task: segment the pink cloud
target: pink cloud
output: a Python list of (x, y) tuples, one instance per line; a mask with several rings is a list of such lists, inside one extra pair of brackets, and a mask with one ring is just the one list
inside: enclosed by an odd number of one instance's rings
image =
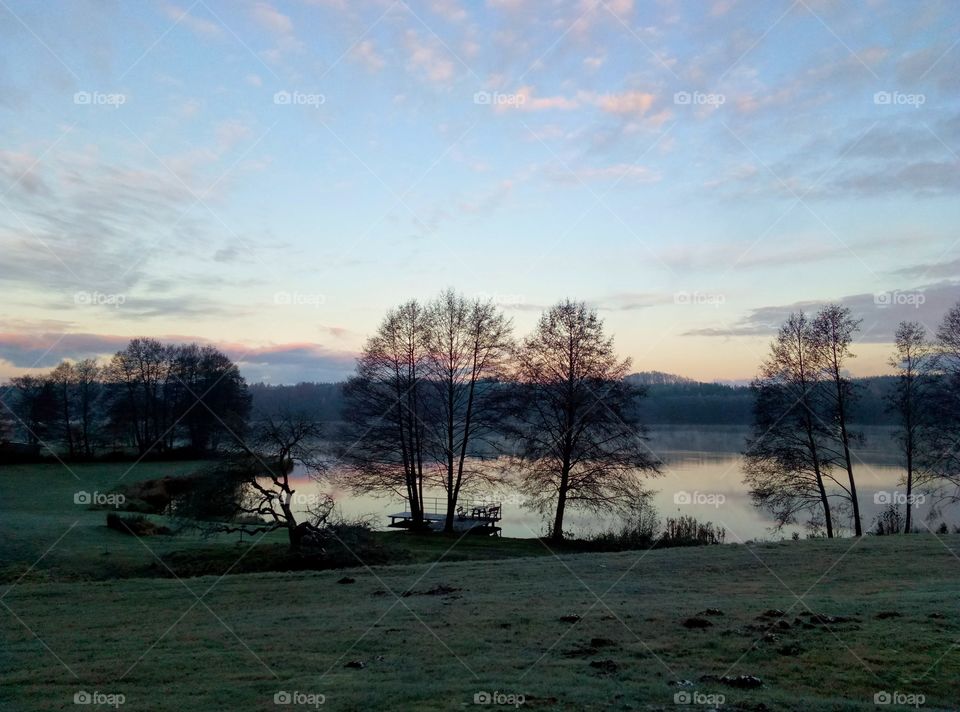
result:
[(655, 95), (639, 91), (627, 91), (616, 94), (607, 94), (598, 96), (595, 101), (596, 105), (604, 112), (619, 115), (644, 115), (651, 107), (655, 100)]
[(265, 2), (258, 2), (253, 7), (251, 11), (254, 20), (263, 27), (269, 31), (279, 35), (288, 35), (292, 34), (294, 29), (292, 21), (289, 16), (285, 15), (269, 4)]

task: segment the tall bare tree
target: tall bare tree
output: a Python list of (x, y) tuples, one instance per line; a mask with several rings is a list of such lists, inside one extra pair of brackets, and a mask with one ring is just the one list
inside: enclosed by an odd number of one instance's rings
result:
[(848, 421), (851, 406), (855, 402), (857, 395), (854, 385), (846, 374), (845, 363), (854, 356), (850, 348), (861, 321), (853, 318), (849, 308), (834, 303), (825, 305), (815, 316), (811, 324), (811, 330), (813, 346), (818, 352), (818, 362), (829, 387), (825, 389), (830, 403), (829, 412), (830, 424), (842, 456), (842, 463), (847, 471), (849, 499), (851, 505), (855, 536), (862, 536), (863, 531), (852, 461), (851, 443), (861, 439), (859, 434), (851, 432)]
[(511, 346), (511, 323), (491, 301), (469, 300), (450, 289), (429, 304), (427, 311), (427, 361), (430, 390), (428, 423), (430, 448), (442, 471), (440, 478), (446, 494), (445, 532), (452, 534), (458, 500), (463, 487), (494, 479), (497, 471), (482, 464), (486, 455), (493, 455), (498, 451), (499, 440), (495, 438), (504, 414), (497, 382), (501, 379)]
[(960, 302), (947, 312), (937, 330), (933, 350), (934, 376), (931, 397), (935, 427), (929, 428), (921, 457), (922, 465), (928, 478), (927, 483), (940, 502), (953, 503), (960, 501)]
[(522, 489), (543, 513), (553, 510), (551, 539), (558, 542), (564, 538), (564, 519), (569, 506), (595, 511), (631, 511), (642, 505), (647, 495), (640, 478), (658, 473), (658, 462), (650, 456), (637, 406), (643, 390), (624, 380), (631, 362), (617, 358), (611, 337), (607, 337), (597, 312), (583, 303), (566, 300), (555, 305), (542, 315), (536, 328), (516, 350), (517, 407), (513, 419)]
[(63, 361), (51, 371), (48, 377), (57, 402), (57, 415), (58, 429), (61, 441), (66, 444), (68, 458), (73, 459), (76, 453), (73, 425), (74, 413), (74, 395), (77, 376), (73, 364), (67, 361)]
[(906, 494), (906, 505), (904, 533), (910, 533), (912, 529), (913, 494), (915, 482), (915, 472), (924, 455), (923, 444), (929, 434), (930, 418), (932, 351), (926, 339), (926, 329), (918, 322), (903, 322), (899, 323), (895, 336), (895, 352), (889, 363), (897, 372), (896, 388), (889, 395), (889, 409), (895, 413), (899, 421), (898, 442), (904, 458)]
[(32, 445), (45, 445), (49, 450), (52, 446), (50, 440), (54, 437), (59, 410), (55, 393), (49, 378), (45, 376), (24, 375), (12, 378), (10, 382), (12, 390), (4, 395), (4, 407), (15, 416), (20, 430), (24, 430), (24, 438)]
[(355, 491), (377, 491), (394, 493), (407, 500), (415, 527), (423, 527), (425, 470), (428, 466), (425, 453), (426, 343), (427, 320), (424, 308), (417, 301), (409, 301), (388, 313), (375, 334), (368, 339), (358, 360), (356, 373), (345, 386), (343, 417), (347, 425), (341, 435), (342, 446), (339, 455), (347, 470), (346, 484)]
[(77, 410), (79, 421), (78, 446), (84, 457), (90, 458), (94, 453), (94, 443), (96, 430), (100, 420), (100, 411), (98, 407), (101, 401), (102, 389), (102, 369), (94, 359), (85, 359), (75, 364), (77, 396)]
[(801, 512), (813, 513), (817, 522), (821, 516), (828, 537), (834, 537), (834, 525), (828, 484), (835, 481), (829, 473), (836, 461), (835, 454), (824, 444), (833, 436), (827, 426), (825, 392), (819, 375), (824, 371), (821, 355), (814, 342), (810, 321), (801, 311), (791, 315), (781, 327), (770, 348), (770, 354), (752, 385), (756, 397), (753, 428), (745, 453), (745, 480), (755, 504), (772, 512), (780, 526), (795, 522)]

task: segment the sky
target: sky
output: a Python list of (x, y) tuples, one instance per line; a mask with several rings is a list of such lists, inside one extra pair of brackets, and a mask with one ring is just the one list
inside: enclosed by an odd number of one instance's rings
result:
[(893, 331), (900, 320), (920, 320), (931, 332), (960, 294), (960, 8), (956, 0), (427, 0), (411, 2), (331, 0), (51, 1), (0, 1), (0, 379), (51, 367), (62, 359), (109, 356), (135, 335), (215, 344), (238, 361), (247, 380), (275, 383), (343, 379), (387, 309), (412, 298), (429, 299), (448, 286), (503, 306), (519, 337), (531, 330), (543, 309), (565, 297), (595, 306), (633, 369), (666, 371), (702, 380), (743, 381), (753, 377), (777, 327), (789, 312), (838, 300), (863, 320), (851, 369), (856, 376), (887, 373)]

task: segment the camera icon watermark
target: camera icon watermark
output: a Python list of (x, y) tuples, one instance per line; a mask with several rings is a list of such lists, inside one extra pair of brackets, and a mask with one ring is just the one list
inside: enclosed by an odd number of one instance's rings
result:
[(479, 691), (474, 694), (473, 699), (474, 704), (508, 706), (519, 707), (525, 704), (526, 700), (524, 694), (512, 693), (506, 693), (498, 691)]
[(127, 102), (127, 95), (120, 93), (111, 93), (83, 91), (74, 93), (73, 102), (75, 105), (86, 106), (110, 106), (114, 108), (118, 108)]
[(692, 92), (684, 91), (674, 93), (674, 104), (681, 106), (711, 106), (718, 107), (726, 103), (726, 95), (718, 93), (707, 93), (696, 91)]
[(722, 706), (725, 702), (725, 696), (721, 694), (710, 694), (702, 693), (697, 691), (683, 690), (675, 693), (673, 697), (674, 703), (678, 705), (709, 705), (713, 707), (717, 707)]
[(874, 705), (887, 705), (908, 706), (918, 708), (925, 703), (925, 695), (916, 693), (905, 693), (898, 691), (887, 691), (884, 690), (874, 693)]
[(109, 293), (103, 293), (96, 291), (91, 292), (83, 291), (77, 291), (73, 296), (74, 303), (81, 306), (112, 306), (117, 309), (126, 302), (126, 296), (123, 294)]
[(874, 503), (878, 505), (907, 505), (912, 507), (922, 505), (925, 501), (927, 497), (923, 494), (912, 494), (908, 495), (905, 493), (895, 491), (891, 492), (885, 491), (879, 491), (874, 494)]
[(521, 93), (509, 93), (482, 91), (474, 92), (473, 99), (473, 103), (477, 105), (504, 107), (520, 107), (525, 103), (527, 98), (525, 94)]
[(479, 292), (474, 295), (474, 298), (482, 302), (490, 302), (497, 306), (504, 307), (510, 307), (521, 306), (527, 302), (525, 295), (517, 293), (515, 294), (507, 294)]
[(916, 310), (925, 303), (926, 299), (924, 293), (917, 291), (905, 291), (893, 290), (893, 291), (874, 293), (874, 303), (878, 306), (886, 307), (889, 306), (913, 306)]
[(309, 693), (298, 691), (288, 691), (282, 690), (276, 692), (273, 697), (273, 701), (275, 705), (287, 705), (310, 706), (317, 708), (325, 704), (326, 698), (324, 694), (320, 693)]
[(681, 490), (675, 493), (673, 499), (675, 504), (680, 506), (689, 505), (703, 505), (712, 506), (718, 508), (724, 504), (726, 500), (725, 494), (719, 493), (708, 493), (696, 491), (690, 492)]
[(112, 507), (116, 509), (124, 505), (126, 499), (124, 495), (120, 493), (103, 493), (96, 491), (92, 492), (82, 491), (78, 491), (74, 493), (73, 500), (75, 505), (84, 506)]
[(83, 705), (103, 705), (118, 708), (126, 702), (125, 695), (118, 693), (106, 693), (98, 691), (89, 692), (82, 690), (75, 693), (73, 697), (74, 704)]
[(282, 90), (277, 92), (273, 96), (273, 104), (280, 106), (305, 106), (318, 108), (327, 102), (324, 94), (318, 93), (306, 93), (298, 91), (292, 91)]
[(921, 93), (914, 94), (904, 93), (897, 91), (879, 91), (874, 94), (873, 103), (879, 106), (911, 106), (918, 108), (926, 103), (926, 95)]
[(727, 301), (725, 295), (717, 293), (708, 293), (696, 291), (693, 292), (681, 291), (675, 293), (673, 301), (676, 305), (711, 306), (717, 309)]
[(310, 306), (318, 308), (326, 303), (325, 295), (317, 293), (307, 293), (280, 291), (273, 294), (273, 304), (281, 306)]

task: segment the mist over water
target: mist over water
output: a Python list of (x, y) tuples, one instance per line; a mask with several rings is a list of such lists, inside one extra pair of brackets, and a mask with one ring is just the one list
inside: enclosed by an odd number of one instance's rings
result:
[[(776, 531), (770, 514), (754, 507), (743, 483), (742, 454), (750, 429), (740, 426), (698, 426), (658, 426), (650, 428), (648, 444), (652, 453), (663, 463), (661, 477), (646, 478), (647, 487), (652, 491), (652, 503), (661, 518), (691, 515), (703, 522), (709, 521), (726, 529), (728, 543), (735, 543), (751, 540), (789, 538), (795, 530), (804, 536), (807, 530), (801, 524)], [(886, 506), (883, 502), (906, 492), (901, 480), (904, 472), (898, 462), (894, 428), (873, 426), (860, 429), (865, 439), (854, 451), (854, 468), (865, 532), (873, 531), (875, 517)], [(356, 495), (329, 484), (319, 484), (301, 476), (298, 487), (298, 494), (329, 492), (335, 499), (339, 511), (347, 518), (372, 517), (376, 527), (387, 528), (389, 514), (408, 509), (402, 499), (390, 496)], [(523, 498), (514, 487), (506, 486), (496, 491), (467, 492), (462, 497), (503, 501), (502, 536), (524, 538), (545, 535), (547, 522), (539, 513), (523, 506)], [(623, 522), (616, 516), (599, 516), (568, 509), (565, 530), (568, 534), (583, 536), (621, 526)], [(922, 531), (926, 526), (935, 529), (942, 520), (952, 526), (960, 522), (956, 507), (947, 508), (937, 519), (927, 520), (931, 501), (926, 497), (914, 510), (915, 526)], [(836, 523), (844, 534), (849, 527), (838, 518)], [(428, 496), (444, 497), (442, 490), (427, 492)]]

